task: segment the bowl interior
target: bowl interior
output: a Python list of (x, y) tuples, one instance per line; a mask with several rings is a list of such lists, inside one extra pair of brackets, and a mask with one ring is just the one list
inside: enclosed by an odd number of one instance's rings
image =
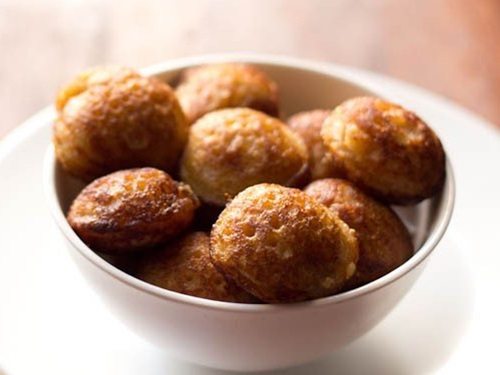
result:
[[(308, 69), (298, 66), (249, 60), (249, 62), (257, 66), (263, 70), (276, 81), (280, 89), (280, 101), (283, 118), (300, 111), (319, 108), (333, 108), (343, 101), (354, 96), (369, 95), (379, 95), (363, 87), (326, 72)], [(414, 206), (394, 208), (407, 226), (411, 234), (416, 251), (412, 259), (397, 269), (377, 280), (357, 289), (365, 289), (376, 283), (378, 288), (382, 283), (388, 282), (400, 276), (418, 264), (429, 253), (439, 240), (443, 233), (449, 220), (453, 203), (453, 187), (450, 166), (448, 162), (447, 167), (448, 174), (444, 189), (434, 197)], [(82, 182), (66, 174), (54, 160), (52, 160), (53, 178), (58, 209), (65, 215), (71, 203), (84, 186)], [(175, 86), (181, 70), (189, 65), (170, 67), (158, 67), (149, 70), (149, 74)], [(102, 267), (114, 267), (107, 264)], [(421, 252), (419, 259), (414, 259)], [(65, 222), (65, 227), (70, 228)]]

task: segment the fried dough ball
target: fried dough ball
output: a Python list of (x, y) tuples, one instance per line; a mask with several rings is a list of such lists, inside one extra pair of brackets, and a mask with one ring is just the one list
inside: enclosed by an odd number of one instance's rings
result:
[(338, 106), (323, 123), (322, 136), (325, 143), (336, 159), (340, 161), (348, 179), (366, 191), (387, 203), (400, 204), (409, 204), (418, 202), (433, 195), (441, 189), (445, 176), (445, 153), (437, 136), (418, 116), (400, 106), (380, 99), (368, 97), (359, 97), (347, 101)]
[(181, 178), (188, 183), (202, 200), (210, 204), (222, 206), (232, 197), (247, 187), (263, 182), (270, 182), (285, 185), (293, 185), (299, 181), (307, 169), (307, 150), (302, 140), (278, 119), (248, 108), (235, 108), (212, 112), (202, 117), (191, 127), (189, 137), (181, 163)]
[(168, 172), (174, 171), (187, 139), (188, 129), (187, 122), (173, 91), (168, 85), (156, 79), (143, 77), (132, 69), (121, 67), (106, 67), (91, 69), (79, 75), (59, 92), (56, 102), (57, 116), (53, 131), (53, 140), (57, 159), (65, 170), (71, 174), (87, 181), (114, 171), (127, 168), (148, 166), (162, 169)]
[(337, 292), (343, 288), (346, 282), (355, 272), (358, 253), (358, 246), (354, 231), (326, 207), (300, 190), (273, 184), (260, 184), (248, 188), (236, 196), (228, 205), (219, 217), (211, 232), (211, 256), (215, 266), (229, 278), (262, 301), (274, 303), (300, 301), (327, 296)]
[(67, 217), (69, 224), (88, 246), (97, 251), (112, 253), (119, 253), (128, 252), (155, 245), (166, 241), (176, 236), (186, 228), (193, 220), (195, 210), (200, 203), (188, 185), (174, 181), (167, 173), (153, 168), (142, 168), (119, 171), (100, 178), (94, 181), (82, 190), (71, 205)]
[(330, 114), (330, 110), (317, 109), (308, 111), (300, 112), (290, 117), (287, 122), (289, 127), (296, 133), (300, 135), (308, 148), (309, 154), (309, 168), (311, 180), (315, 180), (330, 177), (339, 177), (342, 173), (334, 159), (332, 154), (328, 151), (323, 142), (321, 135), (321, 130), (323, 122)]
[(146, 282), (163, 288), (185, 294), (209, 299), (222, 301), (248, 303), (257, 301), (254, 297), (232, 283), (227, 281), (224, 277), (212, 264), (209, 253), (209, 235), (203, 232), (195, 232), (186, 235), (181, 239), (167, 245), (159, 250), (152, 251), (144, 255), (140, 261), (136, 272), (136, 276)]
[(190, 124), (194, 123), (197, 119), (209, 112), (220, 109), (234, 107), (247, 107), (255, 109), (276, 117), (278, 116), (278, 92), (277, 85), (261, 71), (254, 66), (238, 63), (225, 63), (197, 67), (186, 70), (182, 76), (180, 85), (176, 89), (177, 96)]
[(351, 289), (368, 283), (388, 273), (402, 264), (413, 255), (413, 246), (409, 232), (396, 214), (392, 209), (376, 201), (362, 192), (351, 183), (340, 179), (324, 179), (315, 181), (306, 187), (305, 192), (335, 212), (348, 225), (355, 230), (359, 243), (359, 258), (355, 274), (348, 282), (347, 289)]

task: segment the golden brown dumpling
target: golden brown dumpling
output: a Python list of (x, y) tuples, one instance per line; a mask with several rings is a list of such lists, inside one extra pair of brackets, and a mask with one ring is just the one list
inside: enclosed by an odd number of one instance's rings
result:
[(190, 124), (205, 114), (215, 110), (234, 107), (247, 107), (255, 109), (276, 117), (278, 113), (278, 92), (277, 85), (261, 71), (254, 66), (238, 63), (225, 63), (201, 66), (189, 69), (184, 72), (180, 84), (175, 91)]
[(442, 188), (445, 176), (445, 153), (437, 136), (418, 116), (400, 106), (380, 99), (369, 97), (359, 97), (347, 101), (338, 106), (323, 123), (322, 134), (323, 140), (333, 155), (341, 164), (347, 178), (361, 188), (387, 203), (400, 204), (409, 204), (418, 202), (433, 195)]
[(162, 288), (193, 296), (222, 301), (247, 303), (256, 302), (257, 299), (232, 283), (227, 281), (224, 277), (212, 264), (209, 253), (209, 235), (203, 232), (193, 232), (174, 242), (170, 243), (159, 249), (146, 253), (140, 261), (135, 275), (144, 281)]
[(305, 188), (305, 192), (335, 212), (350, 227), (355, 230), (359, 243), (359, 258), (355, 275), (348, 281), (347, 290), (363, 285), (384, 275), (401, 265), (413, 255), (413, 247), (410, 235), (398, 216), (389, 208), (369, 197), (351, 183), (340, 179), (324, 179), (313, 182)]
[(222, 206), (239, 192), (247, 187), (263, 182), (270, 182), (285, 185), (295, 185), (307, 170), (307, 150), (302, 140), (280, 121), (261, 112), (246, 108), (235, 108), (212, 112), (202, 117), (191, 127), (189, 137), (181, 163), (181, 178), (188, 183), (202, 200), (210, 204)]
[(69, 224), (86, 244), (94, 250), (109, 253), (119, 253), (133, 251), (162, 243), (178, 235), (192, 222), (195, 210), (200, 203), (187, 184), (175, 182), (167, 173), (153, 168), (142, 168), (121, 171), (99, 178), (84, 188), (71, 205), (67, 217)]
[(330, 177), (339, 177), (342, 173), (334, 159), (333, 154), (328, 151), (323, 142), (321, 135), (321, 130), (323, 122), (330, 114), (330, 110), (317, 109), (308, 111), (300, 112), (290, 117), (287, 122), (289, 127), (295, 132), (301, 136), (307, 146), (309, 153), (309, 168), (311, 180), (315, 180)]
[(59, 92), (56, 103), (57, 115), (53, 131), (53, 140), (57, 159), (65, 170), (71, 174), (87, 181), (114, 171), (134, 167), (156, 167), (169, 172), (174, 172), (187, 139), (188, 127), (186, 120), (172, 89), (166, 84), (156, 79), (143, 77), (132, 69), (121, 67), (93, 68), (79, 75)]
[(215, 266), (229, 278), (262, 301), (274, 303), (300, 301), (328, 296), (341, 290), (355, 271), (358, 253), (358, 244), (353, 230), (349, 227), (326, 207), (300, 190), (273, 184), (259, 184), (248, 188), (237, 195), (226, 207), (219, 217), (211, 232), (211, 256)]

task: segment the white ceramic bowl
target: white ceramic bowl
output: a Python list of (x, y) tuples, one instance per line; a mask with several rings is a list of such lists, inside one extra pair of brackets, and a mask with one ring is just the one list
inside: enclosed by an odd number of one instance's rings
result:
[[(426, 261), (444, 233), (452, 213), (454, 197), (454, 183), (451, 167), (447, 162), (447, 176), (443, 191), (435, 197), (412, 208), (397, 209), (411, 230), (417, 250), (413, 257), (400, 267), (376, 281), (348, 292), (312, 301), (294, 304), (272, 305), (239, 304), (214, 301), (181, 294), (149, 285), (117, 269), (88, 248), (71, 229), (65, 218), (65, 213), (71, 201), (82, 187), (81, 183), (66, 175), (57, 165), (52, 148), (47, 151), (44, 169), (44, 187), (52, 214), (66, 240), (71, 255), (81, 272), (118, 318), (139, 335), (178, 357), (199, 364), (223, 369), (253, 371), (273, 369), (301, 364), (316, 359), (354, 340), (367, 332), (386, 316), (408, 291), (423, 270)], [(230, 60), (245, 61), (256, 65), (268, 73), (280, 85), (282, 110), (286, 116), (304, 109), (331, 108), (347, 98), (359, 95), (374, 94), (368, 90), (351, 82), (326, 66), (288, 59), (262, 56), (230, 56)], [(211, 57), (169, 62), (144, 70), (145, 74), (154, 75), (169, 82), (174, 81), (183, 68), (201, 63), (228, 60), (226, 56)]]

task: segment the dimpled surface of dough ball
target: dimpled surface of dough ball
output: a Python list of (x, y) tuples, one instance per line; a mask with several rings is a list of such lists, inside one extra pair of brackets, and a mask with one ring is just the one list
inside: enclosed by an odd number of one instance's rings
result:
[(193, 232), (174, 242), (167, 244), (163, 248), (146, 253), (140, 261), (135, 275), (144, 281), (162, 288), (193, 296), (222, 301), (247, 303), (257, 301), (254, 297), (232, 283), (228, 282), (218, 270), (212, 264), (209, 253), (209, 235), (203, 232)]
[(84, 242), (93, 250), (115, 254), (134, 251), (159, 244), (176, 236), (192, 223), (195, 210), (200, 203), (188, 185), (174, 181), (167, 173), (153, 168), (141, 168), (115, 172), (94, 181), (82, 190), (72, 203), (67, 216), (70, 225)]
[(247, 107), (255, 109), (276, 117), (278, 116), (278, 92), (277, 85), (261, 71), (257, 68), (251, 65), (236, 63), (226, 63), (201, 66), (186, 70), (182, 76), (180, 85), (175, 90), (189, 123), (192, 123), (205, 114), (218, 109), (237, 107)]
[(297, 183), (306, 172), (308, 155), (303, 141), (284, 124), (280, 121), (263, 113), (247, 108), (236, 108), (211, 112), (200, 119), (191, 127), (188, 140), (181, 163), (181, 176), (193, 189), (196, 194), (205, 202), (215, 205), (223, 206), (225, 202), (247, 187), (264, 182), (276, 183), (289, 186)]
[(363, 285), (376, 279), (395, 269), (411, 257), (413, 253), (413, 247), (410, 234), (400, 219), (391, 208), (380, 203), (368, 196), (348, 181), (339, 179), (325, 179), (315, 181), (305, 188), (305, 192), (332, 210), (355, 231), (359, 242), (359, 257), (356, 272), (348, 282), (346, 289), (351, 289)]
[(352, 98), (339, 105), (323, 123), (322, 136), (326, 145), (334, 156), (341, 164), (347, 178), (361, 188), (384, 202), (394, 204), (409, 204), (416, 203), (437, 193), (443, 185), (445, 176), (445, 153), (437, 136), (418, 116), (400, 106), (380, 99), (369, 97)]
[(235, 197), (226, 207), (219, 217), (211, 232), (211, 257), (215, 265), (230, 279), (262, 301), (274, 303), (302, 301), (327, 296), (340, 291), (355, 271), (358, 253), (358, 244), (353, 230), (326, 207), (300, 190), (273, 184), (259, 184), (246, 189)]
[(324, 144), (321, 135), (321, 130), (324, 120), (330, 115), (331, 111), (322, 109), (300, 112), (290, 117), (287, 121), (288, 127), (301, 136), (307, 146), (309, 153), (309, 167), (311, 180), (315, 180), (330, 177), (341, 177), (342, 171), (333, 157)]
[(57, 159), (64, 169), (71, 174), (87, 181), (117, 170), (135, 167), (155, 167), (170, 172), (174, 171), (187, 139), (188, 127), (187, 122), (173, 91), (168, 85), (156, 79), (143, 77), (133, 70), (125, 67), (103, 67), (89, 70), (79, 75), (59, 92), (56, 101), (57, 116), (53, 130), (53, 141)]

